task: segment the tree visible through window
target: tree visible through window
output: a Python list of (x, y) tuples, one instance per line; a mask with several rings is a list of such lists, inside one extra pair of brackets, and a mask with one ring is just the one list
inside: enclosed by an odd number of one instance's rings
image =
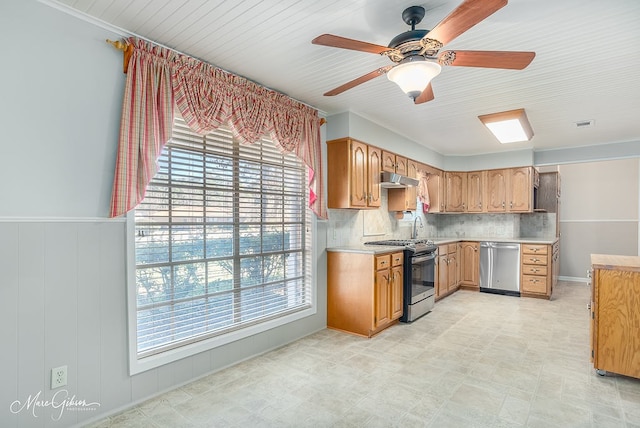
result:
[(195, 135), (179, 117), (174, 124), (173, 136), (159, 159), (159, 171), (149, 185), (145, 198), (135, 211), (136, 296), (137, 300), (137, 350), (139, 358), (311, 307), (309, 211), (307, 207), (306, 168), (295, 156), (281, 153), (274, 143), (266, 139), (250, 145), (239, 144), (228, 129), (221, 128), (206, 136)]

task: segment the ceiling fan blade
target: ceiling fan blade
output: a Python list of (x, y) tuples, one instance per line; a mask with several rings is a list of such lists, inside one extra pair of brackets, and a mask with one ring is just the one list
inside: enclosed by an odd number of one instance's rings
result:
[(340, 48), (378, 54), (390, 50), (390, 48), (385, 46), (377, 45), (352, 39), (342, 37), (329, 34), (323, 34), (313, 39), (312, 42), (314, 44)]
[(381, 67), (371, 72), (353, 80), (342, 85), (334, 89), (323, 94), (325, 96), (332, 96), (337, 95), (345, 91), (375, 78), (382, 75), (386, 74), (390, 69), (395, 66), (391, 65), (389, 66)]
[(454, 10), (434, 27), (424, 38), (439, 40), (444, 46), (445, 45), (507, 4), (507, 0), (466, 0)]
[(448, 63), (446, 59), (441, 62), (445, 65), (492, 68), (509, 69), (522, 70), (531, 63), (535, 56), (535, 52), (498, 51), (482, 51), (460, 50), (442, 52), (439, 58), (445, 57), (450, 57), (451, 53), (455, 54), (455, 58), (452, 62)]
[(430, 101), (434, 99), (434, 95), (431, 83), (429, 83), (425, 89), (422, 92), (414, 101), (415, 104), (419, 104), (424, 103)]

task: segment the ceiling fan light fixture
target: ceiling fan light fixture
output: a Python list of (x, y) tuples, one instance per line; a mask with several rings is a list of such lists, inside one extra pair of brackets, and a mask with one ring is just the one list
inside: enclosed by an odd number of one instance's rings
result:
[(502, 144), (519, 142), (530, 141), (534, 134), (531, 126), (529, 122), (524, 109), (517, 109), (508, 111), (478, 116), (480, 120), (493, 134)]
[(415, 100), (427, 86), (431, 80), (441, 72), (441, 66), (435, 62), (422, 60), (416, 61), (408, 61), (400, 64), (391, 69), (387, 74), (389, 80), (395, 83), (410, 97)]

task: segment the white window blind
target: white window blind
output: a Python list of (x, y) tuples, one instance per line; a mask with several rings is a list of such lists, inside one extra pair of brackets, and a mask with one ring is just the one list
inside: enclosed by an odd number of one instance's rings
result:
[(307, 207), (306, 167), (292, 154), (283, 155), (273, 143), (266, 139), (251, 145), (238, 144), (229, 129), (221, 128), (204, 137), (191, 131), (181, 118), (176, 118), (171, 139), (159, 160), (159, 170), (148, 187), (145, 198), (135, 211), (135, 258), (136, 262), (137, 356), (141, 358), (309, 308), (311, 304), (311, 260), (310, 211)]

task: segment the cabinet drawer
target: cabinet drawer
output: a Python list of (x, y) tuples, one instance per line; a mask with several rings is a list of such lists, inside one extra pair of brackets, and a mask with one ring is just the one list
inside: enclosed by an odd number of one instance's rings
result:
[(457, 243), (452, 243), (454, 244), (448, 244), (448, 254), (455, 253), (457, 250)]
[(392, 262), (392, 266), (402, 266), (403, 264), (403, 253), (393, 253), (391, 256)]
[(547, 274), (547, 266), (545, 265), (522, 265), (522, 273), (526, 275), (537, 275), (546, 276)]
[(539, 255), (523, 254), (522, 257), (522, 262), (523, 264), (534, 265), (542, 265), (546, 266), (547, 264), (547, 256), (545, 255)]
[(523, 275), (522, 278), (521, 291), (535, 293), (546, 294), (547, 290), (547, 284), (546, 277), (544, 277), (533, 275)]
[(375, 259), (376, 270), (384, 269), (386, 268), (390, 268), (391, 264), (391, 254), (387, 254), (385, 255), (376, 256)]
[(522, 253), (525, 254), (537, 254), (544, 255), (548, 254), (548, 245), (526, 244), (522, 244)]

